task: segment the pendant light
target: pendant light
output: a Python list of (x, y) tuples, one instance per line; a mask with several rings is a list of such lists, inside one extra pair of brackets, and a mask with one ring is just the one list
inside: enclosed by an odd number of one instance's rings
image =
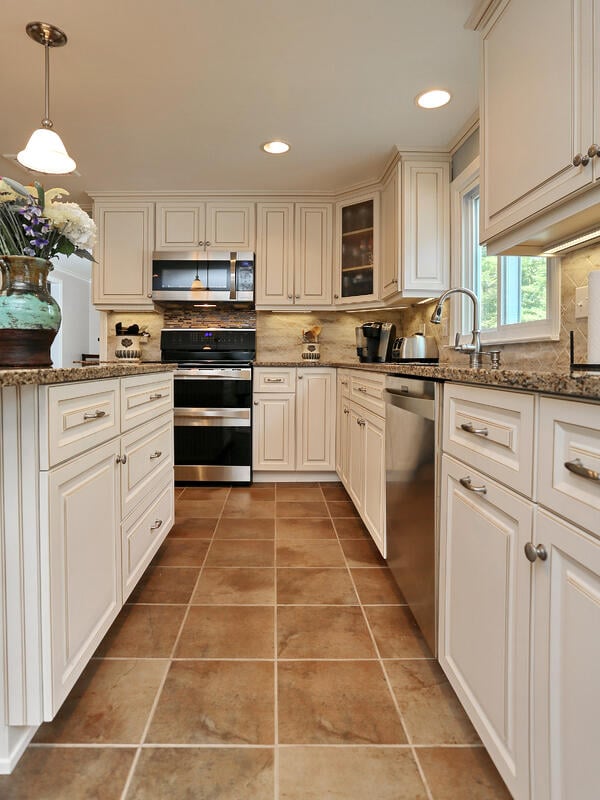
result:
[(199, 276), (198, 271), (198, 266), (196, 269), (196, 274), (194, 279), (190, 287), (192, 291), (199, 290), (203, 290), (205, 287), (202, 281)]
[(26, 27), (27, 34), (35, 41), (43, 45), (45, 49), (45, 113), (41, 123), (42, 127), (34, 131), (29, 140), (25, 149), (18, 153), (17, 159), (20, 164), (34, 171), (49, 174), (65, 174), (72, 173), (76, 167), (76, 163), (68, 154), (60, 137), (53, 129), (53, 124), (49, 117), (49, 47), (63, 47), (67, 42), (67, 36), (63, 31), (50, 24), (42, 22), (31, 22)]

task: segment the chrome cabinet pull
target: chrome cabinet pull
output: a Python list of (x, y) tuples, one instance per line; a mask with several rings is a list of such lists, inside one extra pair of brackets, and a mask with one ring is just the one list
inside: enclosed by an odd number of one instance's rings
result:
[(162, 393), (154, 393), (149, 396), (149, 400), (151, 401), (155, 400), (160, 399), (164, 396), (163, 395)]
[(116, 459), (116, 463), (126, 464), (127, 462), (127, 455), (122, 455), (124, 456), (118, 455), (117, 455)]
[(572, 163), (574, 167), (582, 166), (585, 167), (589, 163), (590, 157), (586, 154), (579, 153), (574, 156)]
[(266, 377), (265, 379), (265, 383), (281, 383), (283, 382), (283, 378), (279, 377), (275, 378), (271, 377)]
[(157, 450), (149, 456), (150, 460), (156, 459), (160, 457), (162, 455), (162, 451)]
[(462, 423), (460, 427), (463, 430), (469, 433), (482, 436), (488, 436), (488, 428), (474, 428), (472, 422), (467, 423)]
[(576, 458), (571, 461), (563, 462), (566, 469), (580, 477), (596, 482), (600, 482), (600, 474), (599, 472), (585, 466), (579, 458)]
[(97, 410), (91, 412), (85, 412), (83, 415), (83, 420), (88, 421), (101, 418), (107, 415), (107, 411)]
[(460, 484), (465, 488), (471, 492), (485, 495), (487, 492), (486, 486), (474, 486), (471, 481), (470, 477), (467, 477), (459, 479)]
[(158, 529), (162, 526), (163, 522), (163, 520), (159, 519), (155, 520), (155, 524), (150, 526), (150, 530), (153, 531)]
[(538, 558), (543, 561), (547, 560), (548, 554), (545, 548), (542, 544), (538, 545), (537, 546), (530, 542), (527, 542), (524, 547), (525, 557), (533, 564)]

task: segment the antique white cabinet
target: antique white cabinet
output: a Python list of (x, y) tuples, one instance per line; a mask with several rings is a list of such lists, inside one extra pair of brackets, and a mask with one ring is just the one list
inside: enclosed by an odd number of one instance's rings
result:
[(379, 207), (381, 194), (377, 191), (364, 194), (354, 194), (336, 204), (336, 243), (334, 273), (334, 303), (341, 304), (363, 303), (379, 299), (380, 253), (379, 239), (380, 233)]
[(227, 201), (191, 201), (160, 202), (156, 203), (156, 227), (155, 250), (160, 251), (195, 249), (199, 247), (216, 249), (247, 250), (254, 250), (255, 242), (255, 205), (251, 202)]

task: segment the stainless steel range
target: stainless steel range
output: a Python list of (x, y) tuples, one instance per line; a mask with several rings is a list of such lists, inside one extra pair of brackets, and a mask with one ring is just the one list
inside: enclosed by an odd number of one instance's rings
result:
[(174, 379), (175, 480), (179, 483), (216, 482), (250, 483), (252, 459), (252, 362), (255, 357), (255, 329), (190, 329), (163, 329), (161, 333), (161, 357), (163, 362), (177, 363)]

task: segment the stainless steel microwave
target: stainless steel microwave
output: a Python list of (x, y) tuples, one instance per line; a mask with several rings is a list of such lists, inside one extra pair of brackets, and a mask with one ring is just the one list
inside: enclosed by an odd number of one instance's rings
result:
[(254, 253), (245, 251), (196, 250), (177, 252), (157, 252), (153, 254), (152, 289), (152, 299), (159, 302), (173, 301), (177, 302), (208, 303), (243, 303), (247, 305), (254, 303), (255, 272), (255, 260)]

